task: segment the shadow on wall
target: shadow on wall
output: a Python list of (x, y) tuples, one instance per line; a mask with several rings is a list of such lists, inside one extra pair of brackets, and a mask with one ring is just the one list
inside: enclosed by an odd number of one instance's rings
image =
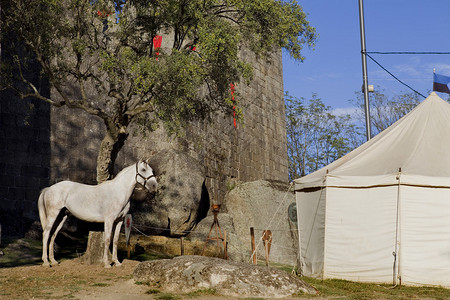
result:
[(64, 180), (69, 180), (86, 184), (96, 184), (96, 169), (98, 152), (104, 131), (104, 124), (98, 119), (90, 116), (82, 110), (63, 108), (52, 108), (51, 113), (52, 117), (51, 128), (51, 145), (52, 149), (51, 154), (51, 184)]
[(28, 229), (34, 220), (38, 220), (38, 215), (36, 203), (40, 190), (49, 185), (50, 171), (50, 108), (48, 104), (36, 99), (22, 100), (10, 91), (0, 93), (0, 118), (1, 122), (0, 133), (0, 218), (3, 234), (9, 236), (22, 236)]

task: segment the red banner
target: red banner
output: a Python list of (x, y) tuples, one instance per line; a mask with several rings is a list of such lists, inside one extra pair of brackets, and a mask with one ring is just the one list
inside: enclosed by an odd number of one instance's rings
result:
[(161, 36), (158, 35), (153, 38), (153, 46), (156, 52), (155, 51), (156, 56), (156, 60), (158, 60), (159, 52), (160, 47), (161, 49), (162, 40), (162, 36)]

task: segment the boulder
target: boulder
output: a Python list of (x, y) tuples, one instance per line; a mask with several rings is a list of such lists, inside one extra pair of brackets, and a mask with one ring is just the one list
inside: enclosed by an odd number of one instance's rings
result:
[[(228, 258), (233, 261), (238, 261), (242, 262), (247, 261), (251, 251), (242, 251), (242, 246), (239, 238), (236, 233), (233, 219), (231, 215), (227, 213), (218, 213), (218, 224), (223, 237), (225, 237), (225, 233), (226, 231), (227, 252)], [(201, 241), (211, 247), (211, 249), (215, 248), (215, 250), (205, 255), (223, 258), (224, 254), (223, 243), (221, 242), (217, 244), (216, 240), (207, 240), (209, 234), (209, 238), (214, 238), (221, 233), (216, 233), (216, 229), (213, 225), (214, 219), (214, 215), (209, 215), (199, 223), (193, 232), (189, 236), (190, 240), (195, 241)]]
[[(269, 260), (274, 262), (292, 265), (296, 265), (298, 244), (294, 239), (294, 233), (297, 229), (290, 226), (288, 215), (288, 208), (291, 203), (295, 201), (295, 195), (290, 189), (288, 184), (259, 180), (238, 185), (226, 195), (225, 200), (228, 213), (232, 217), (236, 235), (238, 238), (236, 245), (240, 252), (251, 253), (251, 248), (250, 227), (254, 227), (255, 241), (257, 249), (257, 258), (265, 261), (265, 255), (264, 246), (261, 238), (264, 230), (271, 230), (272, 234), (272, 239)], [(250, 261), (249, 255), (247, 258)]]
[(224, 260), (223, 259), (199, 256), (182, 256), (171, 259), (168, 259), (140, 262), (134, 272), (134, 280), (148, 283), (168, 292), (184, 293), (188, 293), (204, 289), (214, 289), (217, 294), (229, 297), (248, 297), (281, 298), (303, 293), (310, 294), (317, 294), (316, 290), (304, 282), (299, 278), (288, 273), (274, 268)]
[[(259, 180), (254, 182), (238, 183), (235, 188), (227, 193), (224, 200), (226, 212), (219, 213), (218, 218), (221, 229), (227, 231), (228, 251), (229, 258), (234, 261), (251, 262), (251, 256), (252, 252), (251, 245), (250, 227), (254, 227), (255, 240), (258, 260), (265, 261), (265, 250), (261, 238), (264, 230), (272, 230), (272, 242), (270, 250), (269, 261), (293, 266), (297, 264), (298, 243), (296, 223), (289, 221), (288, 210), (289, 205), (295, 201), (295, 196), (288, 184)], [(211, 215), (200, 222), (192, 235), (192, 239), (205, 239), (213, 220)]]
[(200, 220), (206, 217), (209, 206), (209, 196), (205, 184), (205, 172), (201, 164), (187, 154), (173, 149), (160, 151), (150, 158), (150, 164), (157, 176), (158, 184), (158, 191), (152, 200), (140, 201), (132, 201), (130, 212), (133, 216), (133, 225), (143, 233), (148, 235), (183, 236), (193, 229)]

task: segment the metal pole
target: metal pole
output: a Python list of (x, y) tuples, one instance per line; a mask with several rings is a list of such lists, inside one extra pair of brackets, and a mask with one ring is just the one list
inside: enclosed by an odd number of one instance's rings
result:
[(360, 29), (361, 45), (362, 67), (363, 74), (364, 104), (365, 108), (366, 130), (366, 134), (367, 140), (370, 140), (371, 136), (370, 112), (369, 107), (369, 98), (367, 70), (366, 49), (365, 36), (364, 21), (364, 17), (363, 0), (359, 0), (359, 9)]

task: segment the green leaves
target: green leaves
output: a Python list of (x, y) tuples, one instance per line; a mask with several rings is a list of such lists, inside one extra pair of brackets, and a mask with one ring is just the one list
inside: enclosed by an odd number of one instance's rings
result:
[[(35, 0), (2, 1), (1, 36), (2, 51), (8, 52), (9, 57), (19, 54), (14, 68), (8, 67), (2, 62), (2, 72), (8, 72), (7, 84), (18, 83), (14, 88), (23, 97), (35, 97), (57, 106), (67, 105), (72, 108), (79, 108), (102, 119), (110, 131), (117, 127), (123, 132), (141, 113), (157, 121), (162, 120), (170, 132), (177, 132), (191, 121), (210, 118), (213, 112), (220, 110), (231, 115), (234, 105), (240, 103), (238, 90), (235, 103), (230, 100), (230, 84), (250, 83), (253, 67), (249, 62), (243, 60), (242, 47), (255, 53), (258, 58), (267, 59), (281, 47), (285, 47), (294, 58), (303, 61), (301, 51), (304, 45), (312, 46), (316, 37), (314, 28), (310, 27), (302, 8), (294, 1), (268, 0)], [(11, 71), (25, 67), (29, 56), (38, 63), (42, 74), (59, 95), (43, 96), (38, 89), (19, 72)], [(161, 49), (156, 50), (152, 40), (157, 34), (163, 37)], [(236, 107), (237, 116), (241, 115), (241, 109)]]
[[(69, 94), (83, 95), (84, 99), (72, 99), (72, 104), (83, 103), (82, 107), (93, 107), (110, 112), (103, 117), (126, 113), (126, 109), (142, 108), (145, 103), (152, 102), (148, 109), (158, 109), (157, 115), (164, 119), (170, 114), (186, 121), (203, 117), (218, 109), (230, 111), (229, 84), (243, 82), (248, 84), (252, 77), (252, 66), (240, 58), (241, 46), (247, 47), (259, 56), (269, 57), (273, 50), (282, 47), (288, 49), (294, 58), (302, 60), (301, 51), (303, 45), (312, 45), (315, 38), (314, 28), (310, 27), (300, 6), (294, 1), (264, 0), (193, 0), (189, 1), (167, 0), (148, 1), (144, 0), (115, 1), (101, 0), (16, 0), (5, 7), (2, 28), (13, 31), (17, 40), (22, 41), (37, 58), (52, 86), (74, 86), (73, 81), (77, 82), (77, 91)], [(163, 45), (156, 60), (153, 38), (157, 35), (163, 35)], [(106, 108), (115, 99), (123, 102), (118, 113)], [(89, 96), (84, 90), (88, 85), (96, 88)], [(64, 93), (64, 89), (58, 88), (59, 93)], [(62, 94), (62, 98), (68, 99), (68, 95)], [(102, 96), (96, 98), (95, 92)]]
[[(400, 95), (395, 95), (391, 96), (387, 95), (385, 90), (378, 86), (377, 86), (374, 93), (371, 93), (369, 99), (372, 133), (373, 136), (384, 130), (405, 115), (421, 102), (422, 98), (416, 93), (407, 93)], [(365, 114), (363, 94), (360, 92), (356, 92), (356, 98), (351, 101), (358, 109), (357, 117), (364, 123), (365, 119)]]
[(359, 145), (359, 134), (357, 126), (352, 123), (350, 115), (335, 115), (330, 107), (326, 106), (314, 93), (311, 99), (307, 100), (303, 98), (299, 99), (286, 94), (285, 96), (286, 110), (286, 120), (288, 145), (289, 173), (290, 178), (293, 179), (306, 175), (325, 166), (344, 155), (355, 147)]

